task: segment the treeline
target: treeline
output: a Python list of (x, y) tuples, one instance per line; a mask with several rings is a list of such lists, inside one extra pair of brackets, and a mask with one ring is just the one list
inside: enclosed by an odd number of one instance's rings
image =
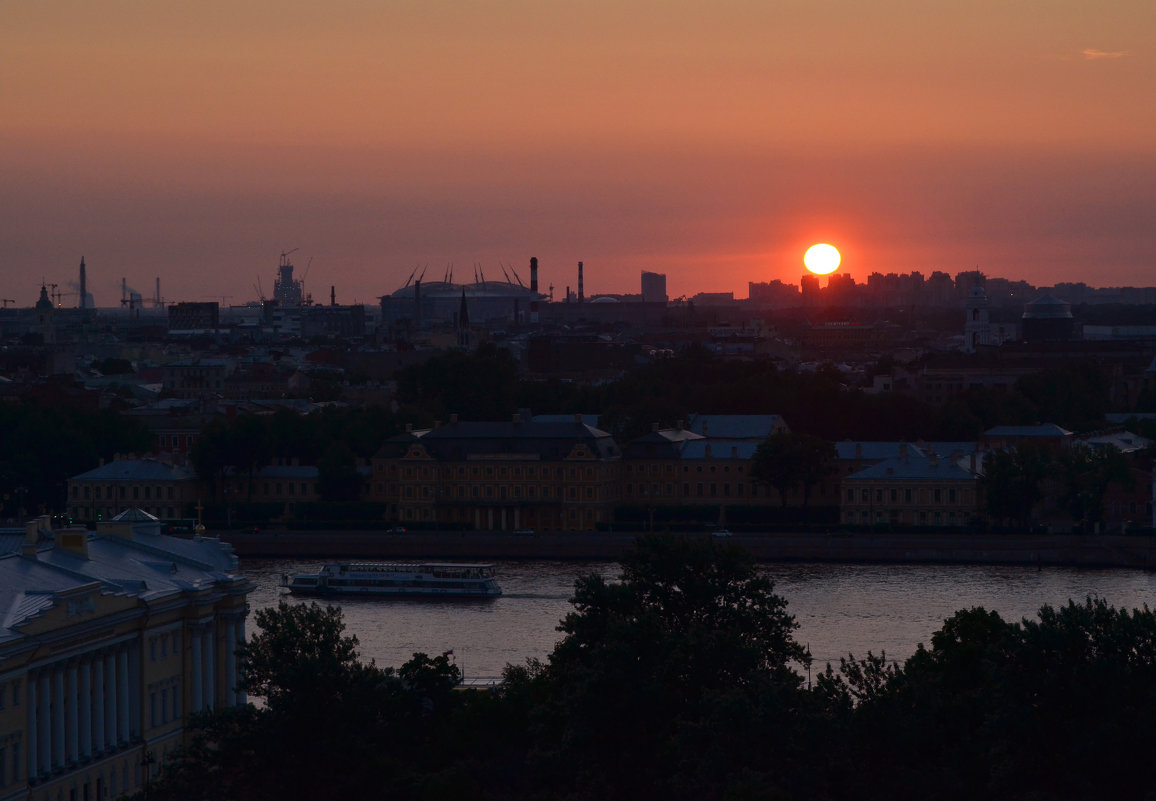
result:
[(1156, 728), (1156, 616), (1149, 610), (1123, 612), (1097, 600), (1041, 610), (1037, 620), (1010, 623), (983, 609), (962, 610), (901, 666), (870, 654), (821, 671), (813, 684), (804, 679), (810, 658), (793, 636), (796, 626), (780, 596), (740, 550), (697, 541), (653, 538), (640, 540), (616, 583), (591, 575), (577, 581), (572, 610), (559, 625), (562, 638), (546, 661), (508, 667), (501, 685), (491, 691), (453, 691), (460, 674), (448, 658), (417, 655), (398, 671), (358, 661), (355, 639), (344, 635), (339, 610), (287, 604), (257, 613), (258, 631), (247, 646), (242, 686), (263, 704), (199, 719), (188, 752), (164, 770), (148, 796), (173, 801), (242, 798), (275, 801), (322, 798), (607, 800), (876, 799), (1082, 799), (1151, 797), (1152, 780), (1146, 756)]
[(69, 405), (54, 407), (35, 403), (0, 403), (0, 515), (3, 519), (18, 518), (21, 514), (34, 515), (59, 510), (64, 502), (68, 478), (96, 467), (101, 459), (109, 461), (118, 453), (147, 452), (152, 448), (152, 436), (146, 427), (111, 410), (93, 411)]
[(1077, 361), (1022, 378), (1011, 391), (967, 389), (943, 405), (933, 405), (901, 393), (870, 395), (846, 386), (844, 376), (830, 364), (813, 372), (780, 370), (770, 360), (740, 361), (722, 359), (701, 348), (690, 348), (672, 358), (640, 366), (614, 381), (593, 386), (554, 379), (528, 380), (519, 376), (516, 363), (508, 351), (486, 345), (471, 354), (454, 352), (405, 369), (398, 373), (399, 401), (445, 421), (453, 412), (468, 420), (503, 420), (520, 407), (539, 413), (600, 412), (603, 427), (623, 441), (649, 432), (653, 423), (670, 426), (696, 412), (723, 414), (780, 414), (794, 430), (830, 439), (971, 441), (992, 426), (1052, 422), (1078, 432), (1098, 427), (1111, 409), (1110, 382), (1101, 366)]
[(398, 414), (380, 407), (332, 408), (304, 416), (284, 408), (268, 415), (242, 415), (235, 418), (215, 418), (205, 426), (191, 450), (190, 460), (200, 480), (214, 491), (231, 469), (250, 476), (273, 461), (317, 466), (319, 488), (323, 502), (354, 502), (360, 497), (363, 479), (357, 470), (358, 460), (369, 460), (388, 438), (402, 431), (407, 423), (429, 424), (428, 416), (408, 410)]

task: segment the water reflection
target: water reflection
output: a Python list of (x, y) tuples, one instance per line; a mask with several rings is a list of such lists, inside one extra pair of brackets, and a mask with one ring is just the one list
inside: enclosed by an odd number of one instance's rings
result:
[[(1033, 616), (1043, 604), (1059, 605), (1091, 595), (1105, 598), (1112, 605), (1133, 608), (1145, 605), (1156, 590), (1156, 574), (1135, 570), (1095, 570), (1058, 568), (908, 565), (778, 564), (763, 567), (800, 625), (796, 638), (809, 646), (819, 668), (852, 652), (858, 656), (885, 651), (889, 659), (904, 660), (957, 610), (979, 606), (995, 610), (1010, 621)], [(348, 631), (359, 638), (362, 655), (382, 665), (399, 666), (417, 651), (436, 655), (453, 648), (458, 665), (473, 679), (497, 679), (506, 664), (546, 657), (559, 637), (557, 624), (569, 611), (575, 578), (590, 571), (613, 579), (620, 571), (615, 563), (497, 562), (503, 596), (495, 599), (341, 599)], [(318, 561), (282, 560), (243, 560), (242, 569), (257, 585), (249, 601), (254, 610), (275, 605), (283, 594), (278, 585), (282, 574), (317, 568)]]

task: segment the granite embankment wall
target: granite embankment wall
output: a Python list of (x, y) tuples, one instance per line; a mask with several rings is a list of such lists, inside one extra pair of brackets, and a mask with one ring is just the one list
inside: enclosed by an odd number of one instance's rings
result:
[[(1080, 567), (1120, 567), (1156, 569), (1156, 537), (1033, 535), (776, 533), (737, 535), (727, 540), (748, 549), (759, 561), (817, 561), (838, 562), (1057, 565)], [(543, 533), (528, 537), (501, 532), (432, 533), (336, 532), (222, 532), (221, 539), (232, 544), (240, 557), (328, 558), (454, 560), (616, 560), (634, 543), (634, 533)]]

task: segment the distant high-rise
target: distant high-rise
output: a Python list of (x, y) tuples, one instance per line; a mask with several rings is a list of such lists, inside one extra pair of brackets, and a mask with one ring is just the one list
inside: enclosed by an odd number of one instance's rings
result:
[(290, 261), (287, 253), (282, 253), (278, 269), (278, 275), (274, 283), (274, 298), (282, 308), (299, 307), (303, 305), (304, 296), (303, 289), (303, 281), (293, 279), (293, 265)]
[(643, 302), (660, 302), (664, 303), (668, 301), (667, 288), (667, 278), (665, 274), (643, 271), (641, 274), (641, 293)]
[(86, 267), (83, 255), (79, 267), (79, 300), (80, 298), (79, 308), (83, 309), (87, 309), (87, 294)]

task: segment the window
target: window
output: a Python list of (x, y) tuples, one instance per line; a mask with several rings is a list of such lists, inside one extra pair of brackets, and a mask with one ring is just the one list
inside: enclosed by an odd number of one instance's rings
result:
[(904, 490), (904, 498), (905, 502), (910, 503), (912, 500), (912, 491), (909, 487)]

